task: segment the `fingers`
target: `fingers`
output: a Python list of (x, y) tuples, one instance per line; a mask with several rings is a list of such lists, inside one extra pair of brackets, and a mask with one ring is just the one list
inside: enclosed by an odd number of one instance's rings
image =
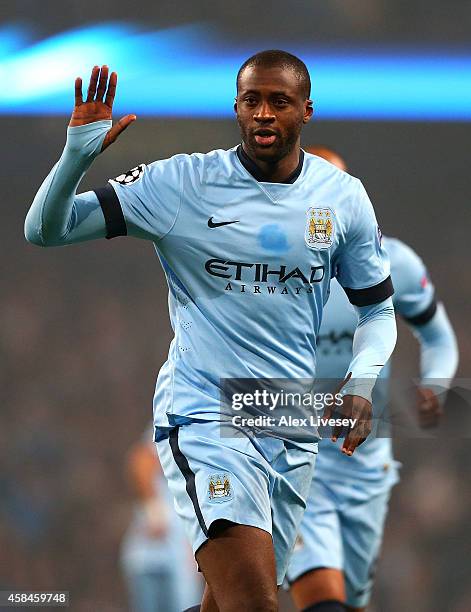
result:
[(342, 446), (342, 452), (350, 457), (354, 453), (355, 449), (363, 443), (367, 438), (372, 429), (363, 423), (358, 426), (352, 429), (345, 439), (344, 443)]
[(120, 119), (110, 130), (107, 134), (104, 140), (102, 147), (102, 151), (115, 141), (122, 132), (132, 123), (137, 119), (136, 115), (130, 114)]
[[(335, 425), (331, 427), (331, 439), (333, 443), (337, 442), (338, 438), (347, 433), (342, 425)], [(348, 411), (349, 407), (345, 405), (345, 398), (343, 398), (341, 405), (337, 407), (338, 412), (333, 413), (334, 418), (338, 418), (339, 416), (342, 418), (346, 416), (346, 410)]]
[(322, 417), (327, 420), (328, 419), (332, 418), (334, 409), (334, 406), (332, 405), (326, 405), (324, 408)]
[(105, 104), (111, 108), (112, 108), (113, 103), (116, 91), (117, 81), (117, 74), (116, 72), (112, 72), (109, 79), (108, 88), (106, 95)]
[(95, 100), (98, 101), (102, 101), (105, 95), (106, 87), (108, 80), (108, 66), (104, 65), (101, 68)]
[(338, 426), (333, 426), (332, 429), (332, 434), (331, 438), (332, 442), (336, 443), (338, 439), (343, 437), (348, 434), (349, 428), (344, 426), (340, 425)]
[(350, 456), (351, 456), (357, 447), (364, 442), (371, 432), (372, 426), (372, 420), (371, 405), (368, 401), (361, 397), (353, 396), (345, 396), (352, 400), (351, 417), (356, 422), (350, 430), (344, 441), (341, 451)]
[(99, 67), (95, 65), (92, 70), (88, 89), (86, 102), (90, 102), (94, 101), (97, 85), (100, 69)]
[[(326, 423), (332, 418), (334, 417), (334, 407), (329, 405), (325, 407), (322, 417)], [(331, 440), (335, 442), (337, 438), (340, 434), (339, 428), (335, 427), (331, 427)]]
[(353, 428), (351, 428), (345, 439), (341, 449), (344, 454), (350, 456), (354, 453), (355, 449), (363, 443), (371, 432), (371, 421), (369, 416), (365, 418), (365, 415), (356, 415), (354, 411), (351, 417), (357, 419), (357, 422)]
[[(330, 419), (338, 417), (338, 413), (335, 412), (338, 407), (331, 404), (325, 406), (322, 416), (326, 424)], [(342, 432), (342, 427), (331, 426), (331, 441), (335, 442)]]
[[(347, 395), (342, 397), (342, 404), (337, 407), (338, 412), (334, 415), (338, 418), (345, 419), (351, 418), (352, 410), (352, 396)], [(340, 424), (332, 427), (332, 433), (331, 440), (336, 443), (338, 439), (347, 435), (350, 429), (344, 425)]]
[(75, 80), (75, 106), (79, 106), (83, 103), (82, 92), (82, 79), (78, 76)]
[[(86, 102), (102, 101), (106, 94), (105, 104), (112, 107), (116, 91), (117, 79), (117, 72), (112, 72), (108, 81), (108, 77), (109, 69), (107, 65), (99, 66), (95, 65), (92, 70), (88, 88)], [(75, 105), (77, 106), (83, 103), (82, 90), (82, 80), (79, 76), (75, 81)]]

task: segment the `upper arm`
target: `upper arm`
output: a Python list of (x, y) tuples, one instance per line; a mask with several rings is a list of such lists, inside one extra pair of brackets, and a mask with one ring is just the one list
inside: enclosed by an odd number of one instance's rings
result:
[(92, 190), (75, 196), (70, 219), (70, 223), (65, 241), (68, 244), (106, 237), (106, 227), (103, 213), (96, 195)]
[(394, 290), (391, 282), (388, 256), (381, 243), (381, 233), (379, 229), (373, 207), (361, 182), (357, 181), (355, 193), (353, 194), (350, 212), (349, 226), (346, 233), (344, 244), (340, 246), (336, 275), (352, 304), (358, 306), (366, 306), (384, 301), (393, 294)]
[(177, 156), (172, 158), (155, 162), (149, 165), (142, 164), (110, 181), (104, 188), (94, 190), (100, 202), (106, 222), (107, 232), (107, 238), (128, 234), (137, 237), (157, 241), (161, 239), (171, 228), (177, 216), (180, 204), (181, 192), (181, 175), (180, 162)]
[(28, 213), (25, 222), (25, 236), (29, 242), (33, 243), (39, 246), (61, 246), (106, 237), (106, 228), (105, 221), (101, 207), (97, 197), (93, 190), (76, 195), (73, 200), (69, 217), (61, 233), (51, 238), (50, 236), (44, 236), (44, 230), (42, 220), (37, 214)]
[(437, 307), (435, 296), (435, 290), (423, 261), (412, 249), (395, 239), (391, 246), (390, 251), (392, 266), (392, 274), (395, 281), (396, 292), (394, 300), (396, 310), (408, 323), (414, 326), (424, 325), (434, 317)]

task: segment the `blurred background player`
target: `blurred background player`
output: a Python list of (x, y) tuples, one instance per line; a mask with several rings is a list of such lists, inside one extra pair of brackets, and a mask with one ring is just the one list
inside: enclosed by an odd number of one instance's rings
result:
[(126, 463), (126, 474), (131, 488), (137, 499), (132, 520), (124, 537), (121, 548), (121, 562), (129, 593), (130, 609), (134, 612), (179, 612), (201, 600), (202, 592), (202, 581), (198, 575), (196, 566), (181, 523), (173, 508), (173, 501), (161, 468), (152, 438), (152, 429), (150, 428), (129, 451)]
[[(391, 489), (398, 480), (398, 464), (393, 459), (390, 432), (384, 429), (377, 437), (373, 435), (349, 458), (331, 440), (325, 439), (320, 442), (315, 475), (297, 543), (287, 574), (293, 598), (298, 609), (308, 612), (364, 611), (370, 598), (376, 561), (379, 552)], [(423, 263), (412, 249), (397, 239), (383, 237), (383, 243), (390, 257), (392, 278), (395, 289), (393, 299), (396, 311), (410, 327), (420, 345), (421, 383), (417, 390), (417, 406), (419, 423), (422, 428), (437, 426), (442, 411), (443, 395), (456, 371), (458, 360), (456, 339), (443, 305), (436, 301), (434, 289)], [(318, 356), (317, 375), (319, 379), (341, 378), (351, 358), (356, 316), (338, 283), (332, 279), (330, 297), (325, 309), (318, 339)], [(385, 423), (388, 398), (387, 381), (376, 386), (373, 397), (374, 413)], [(305, 151), (324, 158), (345, 172), (346, 164), (338, 154), (326, 147), (308, 147)], [(391, 375), (388, 363), (379, 377), (386, 379)]]

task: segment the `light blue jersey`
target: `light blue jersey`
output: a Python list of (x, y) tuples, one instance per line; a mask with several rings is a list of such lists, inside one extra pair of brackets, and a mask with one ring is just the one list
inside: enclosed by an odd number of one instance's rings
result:
[[(80, 180), (100, 150), (111, 121), (100, 121), (68, 129), (67, 143), (61, 158), (40, 187), (24, 223), (27, 240), (46, 247), (126, 234), (153, 241), (169, 282), (170, 315), (175, 337), (170, 347), (168, 360), (161, 369), (154, 398), (154, 421), (159, 433), (191, 418), (215, 420), (219, 418), (221, 379), (243, 378), (309, 379), (315, 376), (316, 339), (332, 276), (336, 276), (360, 314), (357, 336), (358, 351), (352, 358), (352, 380), (370, 378), (373, 383), (395, 344), (395, 327), (390, 297), (393, 292), (386, 255), (381, 246), (374, 210), (360, 181), (319, 158), (301, 151), (297, 170), (283, 183), (264, 182), (248, 165), (241, 146), (203, 154), (181, 155), (137, 167), (109, 182), (107, 187), (76, 195)], [(350, 392), (369, 397), (370, 390), (351, 387)]]
[(354, 304), (363, 306), (384, 300), (392, 294), (387, 258), (381, 247), (373, 209), (361, 182), (314, 155), (305, 154), (300, 174), (293, 184), (258, 182), (241, 163), (236, 149), (203, 154), (181, 155), (138, 168), (110, 182), (110, 186), (97, 192), (103, 207), (113, 207), (117, 195), (128, 232), (154, 242), (168, 280), (170, 317), (175, 336), (171, 344), (168, 358), (159, 375), (154, 400), (155, 424), (158, 429), (171, 427), (186, 417), (209, 419), (219, 418), (220, 378), (313, 378), (316, 366), (316, 342), (324, 304), (328, 296), (331, 277), (336, 275)]
[[(328, 481), (332, 478), (350, 479), (356, 483), (364, 482), (368, 489), (358, 487), (358, 497), (370, 496), (374, 488), (387, 488), (397, 480), (397, 463), (393, 461), (391, 436), (387, 430), (388, 416), (388, 393), (387, 380), (390, 374), (390, 363), (388, 362), (378, 378), (382, 381), (376, 385), (373, 394), (375, 416), (379, 418), (382, 430), (379, 437), (373, 436), (369, 438), (349, 457), (340, 452), (339, 443), (335, 444), (329, 439), (322, 440), (319, 445), (319, 455), (317, 461), (316, 480)], [(397, 239), (383, 237), (383, 244), (389, 254), (391, 269), (391, 276), (396, 290), (393, 299), (396, 312), (413, 323), (417, 316), (425, 323), (434, 315), (436, 307), (434, 296), (434, 289), (423, 263), (413, 250)], [(344, 292), (334, 279), (331, 284), (331, 294), (324, 310), (324, 315), (318, 338), (318, 352), (317, 374), (319, 378), (339, 378), (343, 377), (352, 357), (352, 342), (357, 323), (357, 317)]]

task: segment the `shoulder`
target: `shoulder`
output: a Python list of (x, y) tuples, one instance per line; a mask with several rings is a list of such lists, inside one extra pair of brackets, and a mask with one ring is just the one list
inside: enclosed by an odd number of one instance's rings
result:
[(410, 267), (414, 270), (423, 270), (425, 267), (422, 260), (416, 252), (408, 245), (399, 239), (387, 236), (383, 236), (383, 245), (389, 256), (392, 274), (396, 271), (403, 271)]
[(195, 180), (199, 182), (204, 182), (219, 174), (228, 175), (234, 171), (234, 150), (215, 150), (208, 153), (177, 154), (171, 157), (154, 161), (150, 163), (142, 163), (110, 180), (110, 182), (124, 186), (132, 185), (136, 187), (146, 185), (151, 186), (155, 184), (161, 185), (167, 183), (173, 184), (184, 176), (187, 180)]
[[(397, 238), (383, 237), (383, 245), (389, 256), (391, 269), (391, 276), (395, 289), (394, 301), (398, 307), (404, 302), (408, 308), (406, 312), (401, 314), (410, 314), (409, 310), (416, 307), (415, 303), (420, 299), (420, 303), (429, 301), (433, 298), (434, 288), (425, 265), (423, 261), (412, 248)], [(411, 296), (415, 296), (413, 302)], [(412, 306), (408, 305), (410, 302)]]
[(305, 152), (306, 176), (320, 180), (325, 184), (343, 191), (352, 195), (358, 194), (358, 190), (362, 188), (362, 184), (360, 180), (346, 172), (341, 170), (331, 163), (321, 157)]
[(168, 159), (154, 162), (149, 166), (158, 169), (164, 165), (178, 167), (179, 171), (188, 176), (197, 178), (202, 182), (210, 181), (218, 176), (225, 175), (227, 179), (235, 170), (235, 160), (236, 156), (235, 149), (223, 150), (222, 148), (205, 153), (201, 153), (197, 152), (189, 154), (178, 154)]
[(355, 227), (362, 219), (371, 217), (372, 206), (361, 180), (338, 168), (324, 159), (312, 154), (305, 153), (306, 169), (305, 176), (310, 186), (319, 196), (329, 202), (336, 215), (340, 215), (345, 221), (348, 227), (352, 222)]
[(233, 165), (236, 154), (234, 149), (225, 150), (221, 149), (217, 149), (206, 153), (195, 152), (190, 154), (183, 154), (175, 155), (174, 157), (179, 164), (197, 169), (206, 168), (204, 169), (215, 168), (219, 168)]

